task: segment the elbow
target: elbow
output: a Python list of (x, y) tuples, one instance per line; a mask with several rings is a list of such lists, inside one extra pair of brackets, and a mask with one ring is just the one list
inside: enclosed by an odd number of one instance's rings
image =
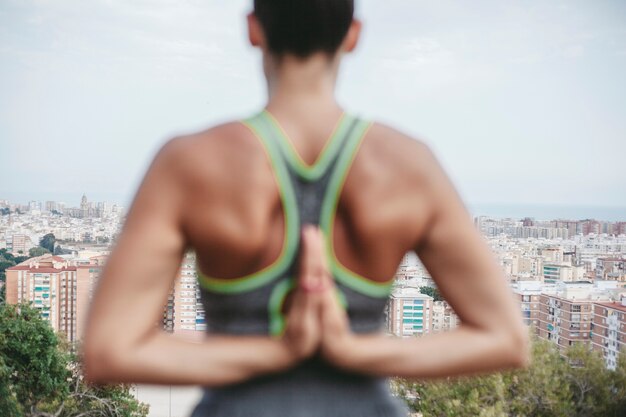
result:
[(531, 362), (531, 341), (527, 327), (522, 323), (513, 331), (509, 332), (506, 347), (508, 352), (507, 356), (509, 360), (509, 367), (515, 369), (525, 369), (529, 367)]
[(106, 343), (97, 343), (89, 339), (85, 339), (83, 346), (82, 359), (83, 363), (84, 377), (86, 381), (91, 384), (103, 384), (116, 382), (120, 382), (120, 371), (123, 367), (120, 353), (112, 346)]

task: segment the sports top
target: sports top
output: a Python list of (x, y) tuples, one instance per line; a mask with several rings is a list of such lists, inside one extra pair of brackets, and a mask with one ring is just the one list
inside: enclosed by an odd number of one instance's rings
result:
[[(351, 330), (357, 334), (382, 330), (384, 310), (394, 281), (375, 282), (349, 270), (338, 261), (333, 248), (332, 230), (339, 197), (348, 171), (363, 139), (372, 123), (346, 112), (342, 114), (331, 135), (315, 162), (310, 166), (300, 158), (293, 145), (275, 118), (265, 109), (242, 121), (254, 134), (263, 146), (277, 180), (284, 214), (285, 230), (283, 246), (278, 258), (262, 270), (239, 278), (223, 279), (207, 276), (196, 266), (207, 323), (207, 332), (216, 334), (259, 335), (280, 335), (285, 326), (285, 318), (282, 310), (285, 299), (296, 283), (301, 226), (308, 223), (320, 225), (326, 242), (328, 264), (335, 281), (339, 299), (348, 313)], [(205, 388), (203, 398), (194, 410), (193, 417), (391, 417), (405, 417), (408, 412), (404, 403), (390, 394), (388, 379), (352, 373), (337, 369), (316, 356), (284, 372), (258, 377), (244, 382), (217, 388)]]

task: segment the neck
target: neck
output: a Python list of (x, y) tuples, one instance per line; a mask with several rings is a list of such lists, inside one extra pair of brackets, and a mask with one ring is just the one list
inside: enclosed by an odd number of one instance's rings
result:
[(264, 54), (264, 67), (267, 80), (268, 96), (267, 109), (281, 112), (298, 113), (303, 112), (307, 113), (319, 111), (327, 112), (340, 109), (335, 97), (335, 89), (339, 60), (337, 56), (330, 60), (323, 53), (317, 53), (308, 58), (301, 60), (289, 55), (283, 57), (280, 63)]

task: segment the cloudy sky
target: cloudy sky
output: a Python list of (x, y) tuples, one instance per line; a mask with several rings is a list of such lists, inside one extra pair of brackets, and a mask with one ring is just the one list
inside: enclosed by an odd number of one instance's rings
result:
[[(425, 141), (433, 149), (468, 204), (485, 203), (626, 206), (626, 1), (573, 1), (357, 0), (357, 15), (365, 23), (358, 51), (346, 58), (340, 73), (338, 98), (345, 107), (364, 116), (390, 124)], [(244, 19), (252, 0), (0, 0), (0, 197), (22, 202), (52, 199), (77, 205), (83, 192), (92, 200), (111, 200), (127, 206), (157, 149), (170, 137), (250, 114), (263, 106), (266, 98), (258, 51), (247, 44)]]

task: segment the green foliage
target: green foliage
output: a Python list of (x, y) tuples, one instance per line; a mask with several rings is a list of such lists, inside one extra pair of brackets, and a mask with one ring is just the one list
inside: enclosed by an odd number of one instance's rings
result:
[(34, 247), (29, 250), (29, 256), (31, 257), (35, 257), (40, 256), (51, 252), (47, 249), (40, 246), (36, 246), (38, 247)]
[(64, 249), (61, 247), (62, 246), (58, 244), (55, 246), (54, 255), (72, 254), (72, 250), (68, 249)]
[(74, 417), (78, 416), (109, 417), (146, 417), (148, 412), (148, 406), (137, 401), (130, 392), (128, 385), (91, 386), (84, 382), (80, 358), (76, 357), (68, 343), (62, 338), (57, 337), (47, 322), (41, 318), (38, 310), (27, 305), (16, 306), (0, 304), (0, 417)]
[(427, 286), (423, 286), (421, 287), (420, 288), (420, 292), (427, 295), (431, 296), (434, 300), (435, 301), (442, 301), (443, 299), (439, 292), (437, 288), (435, 288)]
[(6, 269), (14, 265), (7, 264), (6, 262), (5, 262), (0, 261), (0, 281), (2, 282), (6, 282)]
[(67, 392), (66, 381), (69, 375), (66, 356), (57, 349), (58, 341), (57, 336), (47, 322), (41, 319), (39, 311), (26, 305), (17, 305), (1, 304), (0, 309), (0, 353), (7, 371), (10, 385), (19, 403), (28, 410), (42, 401), (64, 396)]
[[(567, 355), (570, 362), (575, 364), (567, 375), (568, 382), (573, 394), (573, 403), (574, 411), (573, 415), (578, 416), (610, 416), (614, 415), (613, 399), (613, 392), (616, 387), (614, 384), (616, 377), (615, 372), (609, 372), (605, 371), (604, 359), (599, 355), (597, 351), (591, 351), (582, 345), (578, 344), (573, 346), (568, 350)], [(626, 408), (622, 410), (626, 412)]]
[(39, 246), (40, 246), (46, 249), (51, 253), (53, 253), (56, 240), (56, 239), (53, 233), (49, 233), (45, 235), (40, 239)]
[(7, 417), (17, 417), (22, 415), (22, 411), (11, 385), (10, 380), (10, 371), (4, 362), (2, 356), (0, 356), (0, 411), (2, 416)]
[(14, 255), (9, 252), (8, 251), (6, 248), (2, 248), (1, 250), (0, 248), (0, 260), (8, 261), (10, 262), (14, 262)]
[(495, 417), (614, 417), (623, 416), (626, 409), (626, 355), (621, 356), (616, 371), (605, 369), (604, 360), (598, 351), (593, 351), (582, 345), (574, 345), (568, 349), (563, 357), (553, 343), (532, 336), (532, 360), (528, 368), (481, 375), (434, 379), (426, 381), (410, 381), (399, 379), (395, 381), (395, 389), (413, 410), (422, 413), (424, 417), (464, 416)]
[(6, 269), (11, 267), (29, 258), (29, 256), (15, 256), (11, 253), (7, 251), (8, 250), (4, 248), (0, 250), (0, 281), (6, 282)]

